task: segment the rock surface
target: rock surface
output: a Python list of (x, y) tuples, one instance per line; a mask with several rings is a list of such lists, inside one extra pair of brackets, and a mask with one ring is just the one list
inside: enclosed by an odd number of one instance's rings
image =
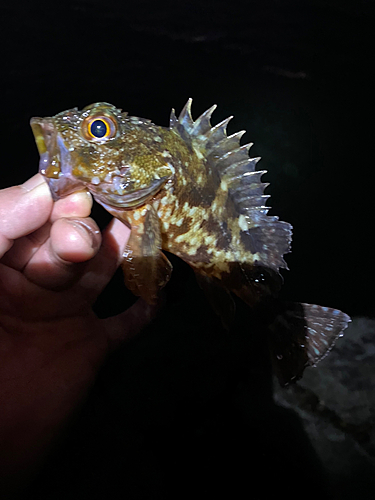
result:
[(304, 428), (327, 473), (334, 497), (339, 499), (354, 498), (366, 499), (374, 498), (375, 492), (375, 354), (375, 320), (362, 317), (354, 319), (343, 339), (339, 339), (334, 349), (316, 368), (306, 370), (303, 379), (295, 385), (283, 390), (275, 384), (274, 400), (279, 405), (297, 412), (303, 422)]

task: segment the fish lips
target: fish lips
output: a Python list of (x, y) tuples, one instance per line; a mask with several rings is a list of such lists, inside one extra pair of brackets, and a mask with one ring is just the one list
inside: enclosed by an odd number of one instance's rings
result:
[(49, 186), (52, 196), (55, 201), (74, 192), (85, 188), (85, 183), (73, 177), (69, 151), (67, 149), (62, 139), (57, 132), (52, 118), (40, 118), (36, 117), (31, 119), (31, 126), (40, 156), (39, 171), (44, 177)]

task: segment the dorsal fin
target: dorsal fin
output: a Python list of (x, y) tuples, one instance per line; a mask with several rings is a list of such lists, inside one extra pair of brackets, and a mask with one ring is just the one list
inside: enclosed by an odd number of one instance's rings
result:
[(253, 143), (240, 146), (240, 140), (245, 131), (241, 131), (227, 137), (227, 125), (233, 117), (229, 117), (213, 127), (211, 126), (210, 118), (217, 105), (213, 106), (203, 113), (195, 122), (192, 118), (191, 113), (192, 98), (187, 101), (177, 120), (173, 112), (170, 124), (170, 129), (176, 129), (182, 138), (186, 141), (190, 141), (193, 147), (215, 170), (228, 189), (228, 196), (235, 205), (240, 221), (241, 232), (248, 236), (252, 243), (252, 248), (258, 248), (256, 261), (272, 269), (288, 268), (282, 256), (289, 252), (292, 235), (292, 226), (285, 222), (279, 221), (277, 216), (267, 216), (270, 207), (266, 206), (266, 202), (270, 195), (264, 195), (264, 190), (270, 184), (261, 182), (261, 177), (266, 171), (259, 171), (255, 170), (256, 165), (260, 158), (249, 158), (249, 150)]

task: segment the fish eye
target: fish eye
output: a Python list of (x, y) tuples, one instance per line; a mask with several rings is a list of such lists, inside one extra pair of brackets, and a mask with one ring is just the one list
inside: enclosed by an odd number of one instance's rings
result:
[(101, 138), (105, 137), (109, 135), (110, 129), (108, 125), (104, 120), (100, 119), (97, 119), (90, 123), (89, 128), (89, 134), (97, 138)]
[(104, 141), (112, 138), (116, 133), (117, 128), (115, 122), (110, 118), (106, 116), (93, 116), (95, 117), (90, 117), (82, 123), (82, 131), (85, 138), (90, 141)]

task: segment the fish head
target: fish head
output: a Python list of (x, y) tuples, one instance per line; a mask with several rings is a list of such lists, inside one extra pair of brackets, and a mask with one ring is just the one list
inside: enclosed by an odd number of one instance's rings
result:
[(105, 206), (132, 208), (142, 205), (155, 195), (173, 175), (174, 169), (168, 162), (168, 156), (163, 156), (160, 151), (160, 138), (155, 131), (156, 127), (150, 121), (131, 117), (111, 104), (100, 102), (86, 107), (81, 111), (75, 108), (59, 113), (53, 117), (31, 118), (31, 125), (40, 156), (39, 170), (49, 185), (53, 198), (56, 200), (81, 189), (88, 189), (99, 203)]

